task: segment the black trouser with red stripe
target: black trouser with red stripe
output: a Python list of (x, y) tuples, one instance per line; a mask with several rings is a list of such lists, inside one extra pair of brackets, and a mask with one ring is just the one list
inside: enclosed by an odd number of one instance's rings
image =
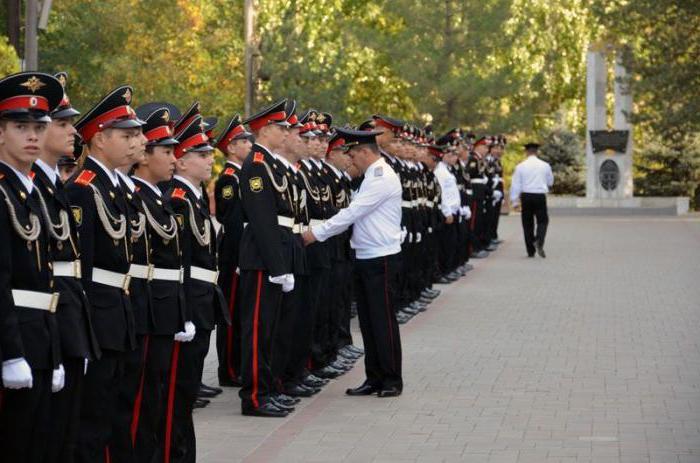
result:
[(52, 380), (52, 370), (42, 370), (32, 369), (33, 384), (32, 388), (12, 389), (0, 389), (0, 459), (4, 462), (29, 462), (42, 461), (46, 447), (49, 431), (50, 400)]
[(396, 286), (401, 260), (400, 254), (370, 259), (356, 259), (355, 266), (356, 294), (358, 314), (365, 352), (364, 358), (367, 382), (372, 385), (386, 388), (391, 387), (403, 388), (402, 373), (402, 357), (400, 336), (394, 308), (396, 297)]
[(331, 286), (334, 290), (334, 296), (332, 302), (335, 306), (339, 317), (336, 336), (334, 337), (336, 344), (336, 351), (353, 343), (350, 326), (351, 314), (352, 290), (352, 263), (348, 260), (334, 260), (332, 264), (333, 274), (333, 278)]
[(118, 399), (117, 398), (121, 385), (124, 373), (124, 358), (126, 353), (102, 348), (102, 357), (98, 360), (89, 362), (86, 374), (84, 378), (81, 408), (81, 418), (80, 429), (76, 451), (76, 461), (87, 463), (101, 462), (109, 453), (109, 445), (112, 441)]
[(130, 433), (137, 462), (151, 462), (156, 454), (162, 449), (165, 427), (165, 412), (167, 404), (167, 395), (172, 352), (174, 340), (172, 335), (149, 335), (144, 347), (146, 362), (142, 374), (132, 416)]
[(60, 391), (51, 395), (51, 433), (49, 437), (46, 461), (48, 463), (73, 463), (77, 436), (79, 430), (81, 401), (85, 363), (85, 359), (80, 357), (64, 357), (62, 361), (65, 371), (65, 381), (64, 388)]
[[(170, 441), (170, 459), (162, 458), (164, 462), (196, 463), (196, 441), (194, 425), (192, 417), (193, 406), (201, 382), (205, 358), (209, 349), (211, 332), (198, 327), (193, 341), (179, 343), (179, 358), (176, 363), (176, 383), (174, 400), (169, 394), (166, 410), (166, 430), (164, 446)], [(172, 435), (169, 440), (167, 426), (169, 416), (172, 416)]]
[(239, 392), (242, 409), (247, 410), (253, 410), (268, 402), (274, 390), (274, 384), (271, 365), (274, 329), (280, 310), (282, 299), (282, 286), (269, 281), (269, 273), (262, 270), (241, 270), (240, 278), (241, 350), (241, 369), (242, 387)]
[(322, 368), (334, 360), (335, 352), (331, 352), (330, 333), (329, 329), (331, 321), (329, 298), (333, 289), (330, 286), (331, 270), (327, 268), (313, 268), (309, 276), (308, 286), (309, 290), (309, 302), (311, 306), (314, 326), (313, 329), (313, 337), (311, 357), (312, 369)]
[[(274, 337), (273, 352), (273, 373), (281, 382), (283, 386), (282, 390), (301, 381), (307, 372), (313, 340), (313, 326), (314, 320), (311, 306), (308, 295), (309, 289), (309, 280), (307, 276), (295, 275), (295, 286), (294, 291), (284, 294), (280, 318)], [(293, 325), (285, 327), (282, 319), (289, 305), (296, 313)]]
[(117, 398), (112, 437), (109, 444), (111, 463), (124, 463), (136, 461), (133, 445), (130, 433), (132, 418), (145, 363), (145, 356), (148, 339), (148, 335), (137, 335), (137, 348), (133, 351), (125, 353), (123, 364), (123, 375)]
[(489, 245), (486, 241), (487, 225), (486, 190), (483, 185), (474, 185), (474, 194), (471, 206), (470, 206), (472, 215), (470, 225), (472, 249), (475, 251), (481, 251)]
[(240, 303), (240, 293), (239, 286), (240, 278), (233, 268), (226, 271), (222, 272), (219, 278), (219, 283), (227, 302), (231, 325), (225, 323), (218, 323), (216, 330), (216, 342), (219, 366), (218, 367), (218, 375), (219, 381), (226, 380), (237, 381), (240, 374), (241, 352), (241, 320), (239, 307)]

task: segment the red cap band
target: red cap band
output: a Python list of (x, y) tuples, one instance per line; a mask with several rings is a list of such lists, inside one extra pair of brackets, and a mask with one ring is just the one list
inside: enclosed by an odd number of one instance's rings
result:
[(165, 125), (166, 126), (160, 126), (153, 129), (149, 131), (144, 133), (144, 135), (149, 141), (153, 141), (161, 139), (172, 136), (172, 131), (169, 126)]
[(221, 151), (225, 151), (226, 148), (231, 141), (238, 135), (244, 132), (244, 125), (239, 125), (234, 128), (223, 138), (217, 143), (216, 147), (220, 149)]
[(115, 108), (97, 117), (85, 125), (80, 131), (80, 133), (85, 142), (87, 142), (108, 123), (116, 120), (125, 118), (130, 119), (136, 119), (136, 112), (128, 105), (124, 105)]
[(253, 131), (258, 131), (263, 127), (267, 125), (272, 121), (277, 122), (285, 121), (287, 119), (285, 111), (281, 111), (279, 112), (271, 113), (249, 122), (248, 124)]
[(0, 111), (23, 109), (34, 109), (48, 111), (49, 107), (48, 100), (41, 96), (27, 96), (24, 95), (20, 96), (16, 96), (3, 100), (0, 104)]
[(175, 152), (175, 157), (178, 159), (184, 156), (189, 148), (208, 142), (208, 137), (203, 133), (198, 133), (183, 141), (176, 147)]
[(339, 138), (329, 143), (326, 153), (327, 154), (328, 154), (335, 149), (345, 144), (345, 140), (343, 138)]

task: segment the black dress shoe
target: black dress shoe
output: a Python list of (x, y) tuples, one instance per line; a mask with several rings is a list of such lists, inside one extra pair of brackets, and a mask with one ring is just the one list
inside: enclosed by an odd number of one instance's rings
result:
[(319, 379), (320, 380), (313, 380), (306, 378), (304, 378), (300, 383), (304, 385), (311, 388), (319, 388), (325, 386), (327, 383), (324, 382)]
[(346, 394), (350, 396), (366, 396), (371, 395), (379, 391), (381, 388), (367, 383), (367, 381), (360, 386), (355, 388), (347, 389)]
[(323, 379), (316, 376), (312, 374), (308, 374), (304, 379), (306, 380), (307, 379), (313, 382), (318, 382), (322, 385), (328, 384), (330, 381), (327, 379)]
[(207, 399), (217, 397), (215, 396), (219, 395), (211, 391), (204, 389), (200, 387), (200, 388), (197, 393), (197, 397), (199, 398), (203, 398)]
[(269, 402), (262, 405), (256, 409), (252, 408), (249, 409), (247, 408), (242, 409), (242, 414), (246, 416), (269, 417), (286, 417), (290, 413), (277, 407), (273, 403)]
[(277, 400), (275, 397), (271, 397), (270, 401), (273, 405), (279, 409), (290, 413), (294, 411), (295, 411), (295, 407), (290, 405), (286, 405)]
[(543, 247), (541, 244), (537, 243), (536, 246), (536, 250), (538, 255), (542, 258), (546, 258), (546, 255)]
[(307, 386), (303, 384), (299, 384), (298, 386), (304, 390), (308, 391), (309, 392), (313, 395), (316, 394), (321, 391), (321, 388), (316, 388)]
[(224, 390), (218, 387), (210, 386), (209, 386), (203, 383), (200, 383), (200, 390), (205, 390), (209, 392), (211, 392), (217, 395), (221, 394)]
[(333, 368), (329, 366), (327, 366), (323, 368), (314, 372), (315, 375), (322, 378), (333, 379), (341, 375), (343, 372), (340, 371)]
[(340, 349), (337, 354), (337, 355), (343, 358), (353, 362), (358, 360), (360, 357), (359, 355), (353, 354), (349, 351)]
[(286, 393), (293, 397), (311, 397), (315, 394), (311, 390), (301, 387), (301, 385), (294, 385), (286, 388)]
[(377, 392), (378, 397), (382, 398), (391, 397), (395, 397), (401, 395), (402, 391), (399, 388), (395, 387), (390, 387), (388, 388), (383, 388)]
[(284, 393), (282, 393), (275, 396), (274, 397), (275, 400), (285, 405), (295, 405), (301, 402), (300, 398), (295, 398), (288, 395)]
[(360, 355), (363, 355), (364, 353), (364, 349), (353, 345), (351, 344), (348, 345), (344, 347)]
[(193, 404), (193, 409), (203, 408), (207, 406), (210, 402), (209, 400), (201, 398), (196, 398)]
[(242, 383), (238, 380), (239, 379), (233, 380), (229, 378), (219, 378), (219, 385), (222, 387), (242, 387)]
[(437, 281), (438, 284), (449, 284), (453, 282), (454, 280), (449, 279), (445, 276), (441, 276)]

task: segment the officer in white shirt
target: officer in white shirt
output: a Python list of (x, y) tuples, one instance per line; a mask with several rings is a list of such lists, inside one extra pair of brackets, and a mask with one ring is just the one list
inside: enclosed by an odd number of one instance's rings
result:
[(348, 153), (357, 169), (364, 173), (364, 180), (350, 205), (322, 224), (314, 227), (304, 233), (304, 240), (307, 245), (317, 241), (323, 241), (346, 230), (352, 225), (353, 231), (350, 243), (356, 253), (355, 272), (358, 315), (365, 348), (366, 380), (361, 386), (345, 391), (349, 395), (371, 395), (375, 393), (380, 397), (391, 397), (400, 395), (403, 387), (401, 368), (401, 342), (394, 307), (397, 274), (399, 269), (401, 245), (401, 212), (402, 189), (399, 177), (380, 154), (375, 138), (383, 132), (371, 131), (360, 131), (338, 128), (329, 142), (329, 150), (341, 149)]
[[(536, 156), (540, 145), (536, 143), (527, 143), (525, 148), (528, 158), (517, 165), (512, 178), (510, 195), (513, 207), (519, 203), (523, 206), (521, 216), (527, 253), (529, 257), (534, 257), (536, 251), (542, 258), (546, 257), (544, 249), (544, 244), (549, 220), (547, 210), (546, 194), (554, 182), (551, 166)], [(535, 218), (537, 222), (537, 228), (535, 232)]]

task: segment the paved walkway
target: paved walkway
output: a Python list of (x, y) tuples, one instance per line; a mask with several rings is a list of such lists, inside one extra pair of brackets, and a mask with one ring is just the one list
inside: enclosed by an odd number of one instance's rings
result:
[[(503, 218), (501, 235), (508, 241), (489, 259), (475, 262), (476, 269), (456, 283), (447, 287), (429, 310), (402, 327), (406, 389), (400, 398), (389, 399), (345, 397), (343, 391), (363, 380), (362, 364), (335, 382), (284, 420), (241, 417), (236, 392), (230, 390), (196, 415), (200, 463), (218, 463), (242, 461), (317, 462), (442, 461), (542, 463), (567, 462), (700, 463), (700, 218), (554, 217), (547, 242), (548, 259), (525, 259), (518, 216)], [(215, 355), (210, 355), (205, 379), (214, 384)]]

